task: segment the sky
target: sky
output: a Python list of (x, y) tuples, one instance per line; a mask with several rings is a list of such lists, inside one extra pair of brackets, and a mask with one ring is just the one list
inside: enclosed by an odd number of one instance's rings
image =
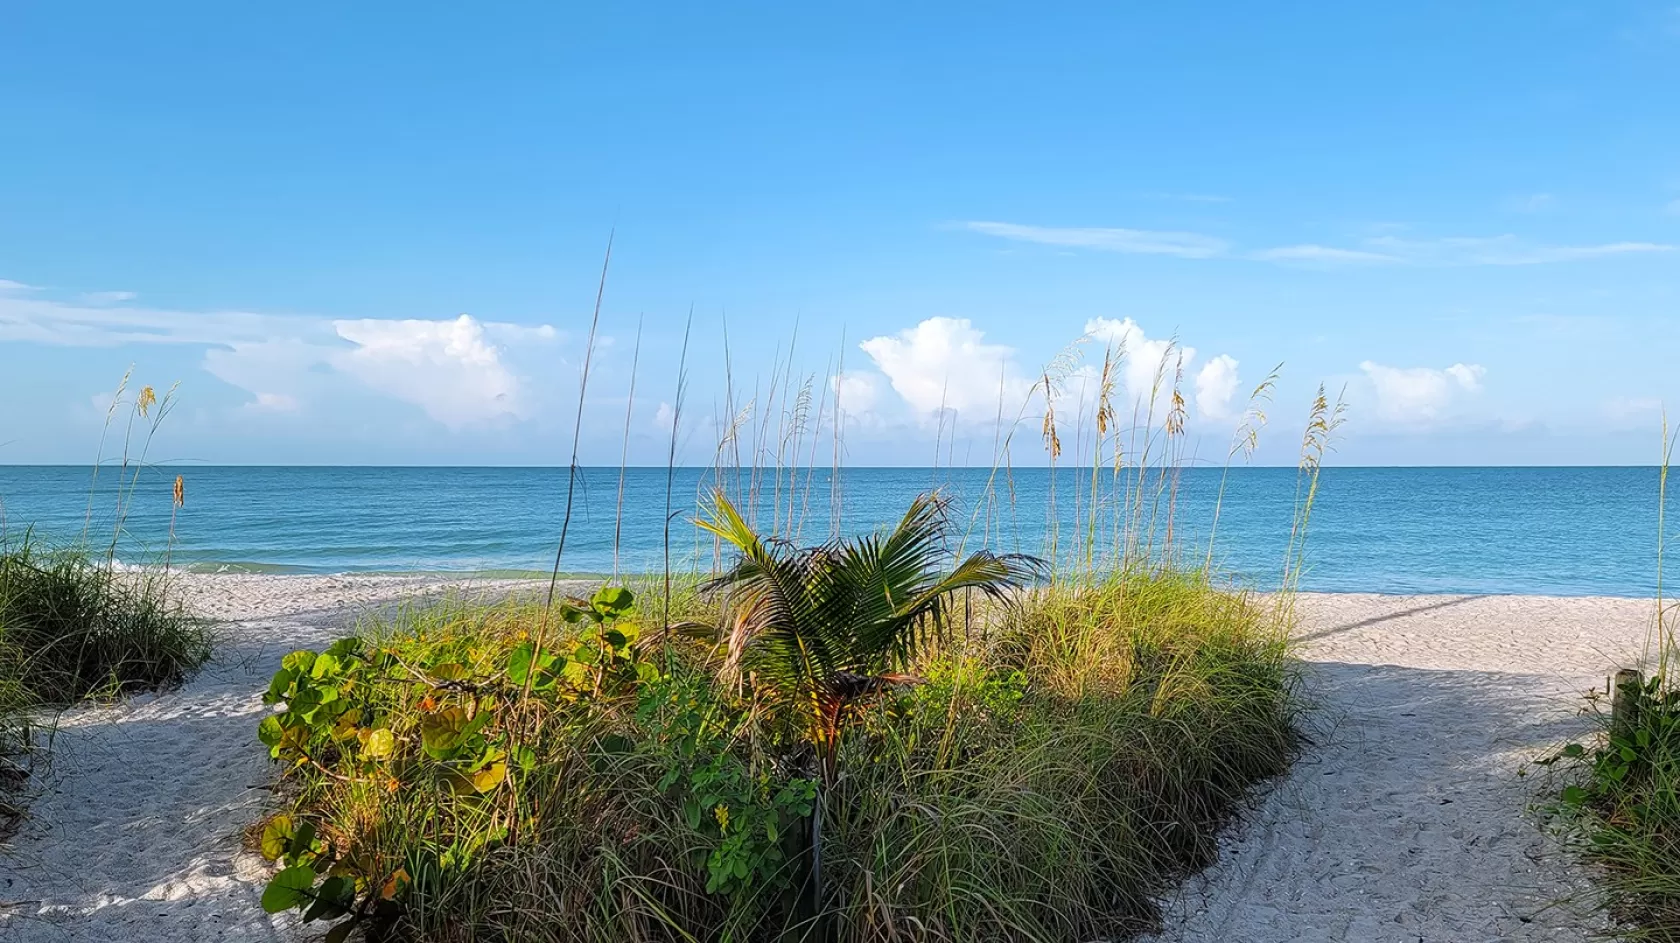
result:
[[(1070, 446), (1088, 437), (1105, 358), (1117, 357), (1109, 397), (1128, 424), (1163, 420), (1176, 384), (1190, 460), (1222, 463), (1257, 388), (1280, 364), (1254, 463), (1292, 464), (1318, 386), (1347, 401), (1333, 464), (1646, 464), (1659, 457), (1664, 404), (1680, 400), (1680, 5), (1642, 2), (745, 4), (18, 3), (0, 31), (0, 399), (0, 463), (84, 463), (96, 457), (119, 380), (132, 371), (118, 414), (142, 384), (176, 391), (148, 458), (173, 463), (356, 464), (553, 464), (570, 459), (583, 364), (591, 366), (578, 440), (584, 463), (664, 464), (710, 462), (729, 431), (826, 454), (837, 426), (846, 464), (990, 464), (1006, 440), (1014, 462), (1041, 463), (1045, 388)], [(591, 319), (610, 239), (611, 258), (592, 344)]]

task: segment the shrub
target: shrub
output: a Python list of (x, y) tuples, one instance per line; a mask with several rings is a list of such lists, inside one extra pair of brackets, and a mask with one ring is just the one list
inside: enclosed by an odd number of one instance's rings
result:
[[(1274, 610), (1193, 577), (1137, 571), (1096, 583), (1047, 585), (1024, 595), (1019, 606), (973, 605), (903, 666), (919, 683), (888, 686), (856, 708), (830, 784), (804, 762), (772, 692), (726, 670), (728, 647), (684, 620), (720, 600), (693, 593), (656, 625), (628, 591), (615, 588), (547, 610), (527, 602), (455, 603), (403, 612), (321, 652), (290, 655), (268, 695), (281, 711), (263, 720), (261, 737), (287, 771), (289, 808), (261, 828), (263, 850), (282, 864), (264, 904), (338, 922), (330, 932), (341, 939), (359, 926), (373, 939), (756, 940), (823, 935), (839, 940), (1085, 940), (1137, 931), (1155, 919), (1153, 896), (1211, 855), (1213, 831), (1256, 781), (1284, 769), (1294, 742), (1295, 689)], [(802, 906), (812, 882), (807, 844), (820, 819), (821, 900)]]

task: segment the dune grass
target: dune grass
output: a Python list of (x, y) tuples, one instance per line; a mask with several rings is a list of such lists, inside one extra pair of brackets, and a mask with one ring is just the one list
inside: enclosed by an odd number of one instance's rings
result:
[[(575, 619), (552, 627), (553, 665), (531, 656), (546, 615), (540, 601), (444, 603), (369, 622), (326, 653), (292, 655), (270, 694), (286, 711), (265, 721), (264, 740), (287, 766), (289, 809), (265, 823), (258, 840), (284, 866), (265, 902), (277, 909), (293, 905), (382, 939), (631, 940), (1088, 940), (1126, 936), (1154, 924), (1157, 895), (1213, 858), (1215, 833), (1254, 784), (1285, 769), (1295, 745), (1296, 686), (1276, 603), (1213, 586), (1201, 574), (1148, 570), (1034, 587), (1013, 604), (957, 606), (948, 632), (901, 667), (913, 679), (859, 705), (830, 782), (800, 755), (797, 738), (762, 686), (724, 671), (728, 651), (706, 630), (724, 615), (722, 597), (681, 586), (666, 630), (656, 586), (632, 602), (611, 594), (565, 604)], [(821, 900), (809, 902), (811, 822), (820, 821)]]
[(26, 542), (0, 551), (0, 676), (11, 690), (12, 702), (28, 707), (63, 707), (85, 700), (169, 687), (181, 682), (209, 659), (210, 641), (208, 625), (185, 610), (163, 574), (120, 571), (75, 551), (41, 551)]
[[(95, 533), (108, 525), (103, 514), (95, 525), (94, 504), (103, 457), (95, 463), (84, 532), (73, 542), (51, 547), (28, 529), (7, 531), (0, 516), (0, 758), (0, 831), (22, 811), (9, 787), (19, 785), (37, 745), (34, 733), (51, 712), (80, 703), (177, 686), (199, 669), (211, 655), (211, 627), (184, 608), (169, 573), (167, 544), (161, 569), (126, 568), (116, 563), (116, 550), (137, 492), (147, 446), (173, 404), (173, 390), (160, 399), (149, 385), (128, 396), (129, 377), (125, 375), (109, 406), (106, 427), (122, 422), (122, 449), (107, 477), (115, 477), (108, 544), (94, 546)], [(176, 476), (172, 505), (178, 509), (184, 500), (184, 480)]]
[(1655, 668), (1649, 676), (1612, 682), (1602, 697), (1592, 697), (1597, 736), (1583, 742), (1570, 743), (1540, 764), (1560, 768), (1566, 784), (1545, 809), (1560, 832), (1596, 864), (1601, 906), (1612, 916), (1623, 939), (1680, 942), (1680, 672), (1680, 603), (1664, 597), (1663, 570), (1668, 479), (1674, 444), (1665, 420), (1658, 490), (1657, 594), (1644, 660)]

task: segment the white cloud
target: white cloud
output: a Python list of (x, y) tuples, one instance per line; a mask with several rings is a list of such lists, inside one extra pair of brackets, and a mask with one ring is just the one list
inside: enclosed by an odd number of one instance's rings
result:
[(1197, 233), (1108, 228), (1048, 227), (997, 222), (967, 222), (964, 227), (974, 232), (1016, 241), (1134, 254), (1163, 254), (1194, 259), (1241, 258), (1287, 265), (1330, 266), (1334, 265), (1399, 264), (1442, 267), (1528, 265), (1578, 261), (1633, 254), (1673, 252), (1675, 245), (1638, 241), (1624, 241), (1585, 245), (1555, 246), (1535, 244), (1510, 234), (1491, 237), (1451, 237), (1431, 239), (1404, 239), (1392, 236), (1366, 238), (1350, 248), (1312, 243), (1289, 245), (1239, 252), (1226, 240)]
[(871, 413), (878, 404), (880, 392), (876, 374), (848, 371), (832, 378), (837, 407), (844, 415), (861, 416)]
[(1411, 264), (1445, 266), (1511, 266), (1576, 261), (1620, 255), (1656, 253), (1674, 251), (1673, 245), (1644, 242), (1622, 242), (1575, 246), (1544, 246), (1531, 244), (1508, 234), (1495, 237), (1457, 237), (1428, 240), (1408, 240), (1391, 237), (1380, 237), (1366, 240), (1366, 246), (1395, 256)]
[(415, 405), (450, 429), (527, 414), (520, 381), (507, 356), (555, 341), (560, 336), (552, 326), (482, 322), (466, 314), (452, 320), (374, 319), (332, 321), (315, 317), (237, 312), (193, 312), (157, 309), (124, 304), (133, 296), (122, 292), (85, 293), (72, 302), (30, 293), (19, 282), (0, 282), (0, 342), (22, 341), (63, 346), (110, 347), (132, 344), (204, 346), (204, 370), (257, 398), (246, 407), (271, 411), (301, 410), (322, 389), (323, 375), (349, 377), (369, 389)]
[(256, 392), (254, 401), (246, 406), (253, 411), (283, 413), (296, 412), (299, 408), (299, 401), (291, 395), (268, 392)]
[(968, 319), (933, 317), (895, 335), (884, 335), (863, 341), (859, 346), (868, 354), (896, 392), (918, 413), (935, 413), (943, 407), (974, 418), (995, 416), (1001, 396), (1007, 410), (1019, 407), (1031, 385), (1015, 368), (1014, 351), (1006, 346), (984, 343), (984, 336)]
[(1404, 425), (1425, 425), (1440, 419), (1462, 395), (1479, 393), (1486, 370), (1481, 365), (1457, 363), (1443, 369), (1423, 367), (1401, 368), (1365, 361), (1359, 365), (1375, 388), (1377, 401), (1376, 414), (1379, 419)]
[(673, 404), (661, 401), (657, 407), (653, 421), (654, 428), (668, 435), (671, 431), (676, 420), (676, 413)]
[(1514, 197), (1507, 200), (1505, 205), (1508, 210), (1523, 213), (1540, 213), (1552, 209), (1556, 204), (1556, 199), (1552, 194), (1543, 192)]
[(1252, 253), (1249, 257), (1258, 260), (1285, 263), (1299, 263), (1313, 265), (1397, 263), (1403, 260), (1395, 256), (1376, 252), (1331, 247), (1315, 244), (1302, 244), (1262, 250)]
[(1131, 318), (1119, 319), (1098, 318), (1087, 321), (1084, 332), (1094, 339), (1112, 346), (1124, 355), (1122, 366), (1123, 384), (1133, 406), (1142, 405), (1146, 408), (1153, 391), (1160, 403), (1168, 396), (1180, 364), (1187, 368), (1195, 357), (1196, 349), (1176, 344), (1173, 340), (1148, 338), (1140, 326)]
[(0, 293), (5, 293), (22, 292), (34, 290), (34, 287), (23, 283), (7, 279), (0, 278)]
[(1662, 413), (1665, 404), (1661, 399), (1653, 397), (1633, 397), (1619, 396), (1606, 401), (1603, 405), (1605, 414), (1609, 420), (1619, 426), (1638, 425), (1650, 422)]
[(1134, 254), (1159, 254), (1198, 259), (1223, 255), (1229, 246), (1225, 240), (1196, 233), (1115, 228), (1049, 227), (998, 222), (974, 221), (964, 224), (971, 231), (1007, 240)]
[(1231, 418), (1230, 406), (1239, 386), (1238, 361), (1228, 355), (1222, 354), (1214, 357), (1195, 375), (1195, 401), (1198, 414), (1205, 418), (1217, 420)]
[(471, 316), (463, 315), (451, 321), (407, 320), (339, 320), (332, 323), (337, 335), (355, 345), (355, 349), (336, 353), (331, 359), (332, 365), (374, 389), (420, 406), (428, 415), (453, 430), (508, 416), (523, 417), (518, 378), (502, 363), (501, 350), (487, 339), (485, 327)]

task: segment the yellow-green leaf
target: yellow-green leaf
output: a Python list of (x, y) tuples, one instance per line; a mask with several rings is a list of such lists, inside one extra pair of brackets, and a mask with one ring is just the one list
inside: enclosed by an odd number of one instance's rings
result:
[(363, 752), (365, 756), (376, 759), (388, 757), (393, 752), (395, 745), (395, 739), (393, 734), (389, 729), (381, 728), (370, 732), (363, 747)]

